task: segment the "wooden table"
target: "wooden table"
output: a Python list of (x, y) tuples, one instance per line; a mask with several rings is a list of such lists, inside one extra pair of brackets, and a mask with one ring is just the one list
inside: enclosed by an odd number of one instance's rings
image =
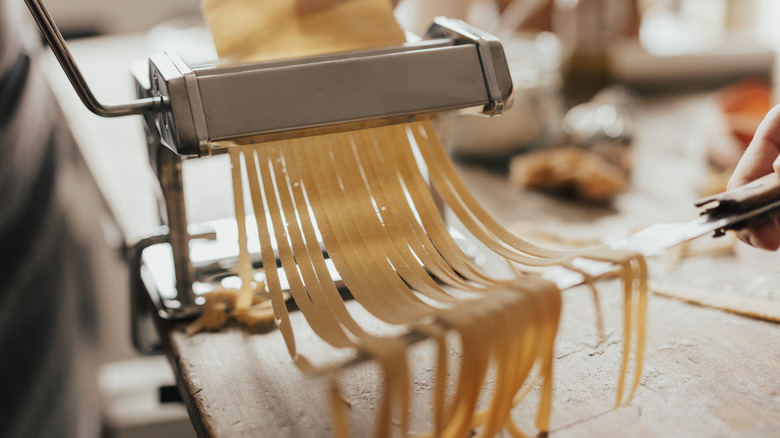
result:
[[(780, 336), (779, 326), (655, 296), (650, 300), (646, 368), (637, 395), (629, 405), (613, 410), (621, 347), (621, 296), (615, 283), (603, 283), (602, 303), (606, 320), (606, 341), (598, 344), (590, 294), (584, 287), (567, 291), (556, 355), (556, 391), (551, 437), (777, 436), (780, 431)], [(491, 212), (507, 225), (518, 220), (550, 225), (563, 232), (607, 237), (656, 222), (690, 219), (696, 214), (690, 203), (698, 196), (696, 185), (703, 180), (703, 151), (706, 135), (718, 120), (710, 95), (649, 100), (637, 109), (636, 166), (632, 188), (609, 207), (592, 207), (517, 189), (509, 184), (501, 172), (462, 163), (462, 175)], [(188, 336), (175, 329), (167, 333), (171, 359), (179, 374), (196, 430), (203, 436), (329, 436), (330, 420), (325, 382), (302, 378), (290, 362), (278, 332), (249, 336), (238, 329)], [(779, 256), (738, 245), (727, 256), (687, 258), (672, 270), (661, 260), (652, 261), (652, 280), (664, 284), (685, 285), (720, 292), (780, 300)], [(365, 365), (344, 372), (345, 390), (356, 436), (368, 436), (381, 397), (375, 366)], [(433, 369), (425, 345), (414, 353), (413, 392), (420, 400), (418, 412), (425, 411), (433, 383)], [(528, 431), (533, 431), (534, 393), (514, 410), (514, 419)], [(329, 349), (312, 337), (297, 314), (296, 324), (304, 331), (302, 346), (315, 358), (328, 354)], [(412, 433), (426, 432), (431, 425), (423, 415), (414, 415)]]
[[(701, 437), (773, 437), (780, 432), (780, 326), (654, 296), (650, 300), (645, 372), (635, 398), (629, 405), (612, 410), (621, 350), (621, 299), (615, 283), (603, 283), (602, 304), (606, 321), (606, 342), (598, 345), (590, 295), (582, 287), (565, 292), (564, 314), (556, 347), (556, 385), (551, 437)], [(637, 135), (634, 147), (635, 170), (631, 188), (608, 207), (592, 207), (513, 188), (501, 172), (462, 163), (462, 175), (489, 211), (505, 224), (522, 221), (549, 226), (563, 233), (601, 237), (621, 234), (652, 223), (688, 220), (696, 214), (690, 203), (698, 197), (697, 187), (703, 179), (704, 148), (708, 137), (716, 135), (721, 125), (710, 94), (647, 99), (636, 109)], [(187, 336), (175, 325), (163, 333), (196, 430), (203, 436), (227, 437), (246, 436), (329, 436), (330, 415), (323, 381), (302, 378), (291, 364), (278, 332), (249, 335), (237, 329)], [(780, 300), (780, 257), (738, 245), (732, 253), (715, 257), (685, 259), (673, 270), (661, 260), (651, 261), (651, 277), (655, 282), (710, 288), (714, 291)], [(121, 126), (134, 140), (132, 145), (118, 145), (114, 148), (131, 159), (112, 157), (98, 147), (83, 151), (126, 236), (154, 223), (153, 196), (139, 192), (149, 175), (142, 158), (143, 144), (137, 119)], [(368, 364), (348, 370), (344, 390), (357, 436), (370, 436), (371, 422), (380, 401), (376, 368)], [(90, 44), (92, 69), (85, 68), (88, 79), (101, 75), (101, 68), (117, 79), (116, 70), (125, 67), (128, 54), (141, 52), (137, 38), (76, 45), (76, 58), (83, 62)], [(105, 145), (117, 140), (118, 122), (84, 115), (74, 98), (64, 98), (78, 136), (84, 144)], [(413, 352), (413, 390), (420, 403), (415, 406), (412, 432), (423, 433), (430, 427), (423, 416), (432, 384), (432, 367), (428, 366), (424, 344)], [(298, 315), (293, 315), (304, 350), (314, 357), (325, 357), (331, 351), (308, 332)], [(535, 392), (514, 410), (513, 416), (524, 430), (532, 432)], [(107, 100), (130, 97), (129, 80), (113, 89), (109, 80), (97, 93)], [(134, 53), (115, 48), (117, 43), (133, 47)], [(109, 55), (124, 62), (105, 62)]]

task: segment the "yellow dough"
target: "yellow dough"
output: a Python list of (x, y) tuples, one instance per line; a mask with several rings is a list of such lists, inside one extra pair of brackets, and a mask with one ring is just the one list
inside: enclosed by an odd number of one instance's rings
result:
[(312, 55), (398, 45), (404, 41), (404, 33), (394, 19), (390, 2), (380, 0), (204, 0), (203, 13), (214, 38), (222, 62), (232, 63), (304, 57)]

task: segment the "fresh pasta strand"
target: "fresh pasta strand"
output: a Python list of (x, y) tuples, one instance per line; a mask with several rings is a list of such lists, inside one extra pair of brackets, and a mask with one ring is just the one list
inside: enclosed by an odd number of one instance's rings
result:
[[(338, 171), (332, 160), (295, 160), (289, 163), (281, 158), (287, 148), (296, 149), (288, 144), (258, 145), (252, 149), (244, 149), (244, 161), (249, 169), (248, 172), (257, 174), (248, 177), (254, 202), (259, 208), (255, 214), (264, 218), (266, 208), (273, 223), (269, 224), (258, 223), (258, 226), (273, 229), (276, 236), (279, 255), (282, 257), (282, 265), (289, 273), (296, 271), (306, 279), (297, 281), (297, 275), (293, 275), (290, 283), (293, 296), (316, 332), (333, 344), (348, 347), (351, 342), (353, 347), (366, 352), (379, 351), (372, 347), (379, 339), (368, 337), (353, 328), (348, 337), (341, 336), (338, 330), (334, 332), (331, 327), (338, 327), (351, 326), (355, 323), (346, 319), (334, 320), (330, 323), (324, 323), (316, 318), (332, 318), (325, 307), (316, 305), (314, 301), (320, 299), (320, 281), (324, 280), (323, 273), (318, 271), (308, 275), (310, 259), (305, 257), (306, 253), (301, 238), (300, 224), (308, 223), (308, 215), (305, 210), (317, 206), (317, 199), (323, 202), (318, 207), (327, 210), (327, 205), (335, 209), (339, 204), (330, 196), (320, 199), (316, 192), (323, 187), (338, 193), (346, 187), (354, 188), (360, 186), (354, 180), (342, 181), (346, 184), (316, 184), (317, 190), (308, 190), (314, 183), (305, 178), (298, 179), (299, 167), (311, 167), (311, 163), (324, 163), (316, 173), (320, 176), (327, 175), (327, 170), (337, 173), (337, 178), (331, 175), (324, 178), (329, 181), (349, 177)], [(464, 371), (461, 378), (463, 382), (460, 386), (466, 395), (456, 395), (449, 403), (448, 414), (439, 415), (449, 427), (442, 433), (457, 436), (465, 429), (472, 427), (472, 418), (481, 385), (482, 378), (476, 379), (472, 376), (483, 376), (494, 354), (488, 354), (487, 350), (500, 351), (512, 346), (512, 342), (491, 347), (492, 341), (478, 334), (484, 331), (476, 330), (473, 316), (474, 301), (469, 301), (463, 305), (440, 309), (433, 307), (421, 308), (416, 312), (409, 313), (404, 307), (404, 315), (379, 314), (377, 315), (396, 322), (403, 321), (408, 325), (426, 319), (426, 315), (437, 320), (443, 320), (448, 327), (456, 331), (468, 341), (468, 350), (477, 349), (475, 354), (464, 354), (465, 361), (462, 365), (463, 370), (477, 370), (477, 372)], [(511, 306), (498, 298), (499, 293), (489, 289), (488, 296), (477, 301), (483, 302), (481, 322), (491, 321), (497, 312), (512, 308), (511, 315), (522, 315), (521, 309), (526, 307), (540, 311), (528, 297), (533, 296), (526, 291), (526, 286), (513, 285), (519, 290), (515, 292), (507, 283), (506, 288), (514, 291), (503, 293), (513, 299), (515, 304)], [(405, 380), (402, 377), (388, 377), (386, 383), (389, 394), (384, 406), (389, 406), (396, 397), (402, 406), (408, 404), (405, 390), (389, 388), (399, 388), (399, 382)], [(396, 352), (384, 360), (383, 370), (394, 376), (406, 367), (389, 359), (400, 355)], [(386, 407), (376, 429), (381, 436), (386, 431), (389, 423), (387, 413), (392, 411), (392, 407)], [(292, 203), (288, 194), (291, 190), (298, 194), (294, 197), (301, 202), (308, 199), (307, 208), (302, 208)], [(339, 242), (336, 238), (335, 247), (329, 247), (337, 261), (340, 256), (350, 252), (338, 247)], [(319, 210), (311, 214), (316, 217), (318, 224), (327, 224), (327, 218)], [(530, 342), (524, 347), (533, 359), (538, 355), (538, 351), (527, 348), (536, 344)], [(550, 345), (546, 350), (551, 358), (546, 363), (551, 363), (553, 334), (544, 338), (550, 340)], [(452, 303), (453, 299), (449, 295), (443, 295), (442, 307)], [(270, 245), (270, 235), (262, 233), (261, 244)], [(337, 156), (333, 149), (326, 153), (326, 148), (320, 148), (318, 153)], [(373, 272), (379, 268), (368, 265), (362, 265), (363, 269)], [(355, 234), (343, 233), (342, 239), (355, 239)], [(384, 289), (388, 295), (398, 297), (400, 292)], [(343, 215), (335, 218), (337, 223), (349, 222)], [(526, 328), (522, 327), (508, 332), (529, 333)], [(537, 279), (536, 283), (544, 283), (544, 290), (549, 290), (549, 283)], [(369, 214), (360, 214), (361, 222), (373, 216)], [(533, 318), (518, 318), (522, 321), (533, 321)], [(502, 402), (503, 410), (508, 411), (506, 402)], [(404, 294), (410, 294), (408, 287), (404, 286)], [(506, 392), (511, 400), (515, 392)], [(326, 231), (323, 236), (324, 240), (330, 240)], [(279, 283), (269, 279), (269, 293), (270, 285)], [(308, 290), (307, 294), (302, 294), (297, 290)], [(284, 313), (279, 319), (284, 321), (287, 317)], [(501, 418), (498, 424), (503, 424), (506, 418)], [(399, 275), (390, 267), (392, 275)], [(316, 172), (309, 168), (308, 175)], [(467, 358), (483, 358), (475, 361)], [(326, 313), (317, 313), (316, 308)], [(311, 229), (311, 223), (304, 228)], [(534, 359), (526, 363), (536, 363)], [(350, 196), (342, 195), (344, 200)], [(296, 220), (291, 219), (297, 213)], [(277, 292), (271, 296), (280, 296)], [(400, 393), (400, 397), (391, 395)], [(361, 287), (354, 287), (358, 292)], [(438, 311), (450, 313), (439, 314)], [(292, 253), (298, 254), (293, 258)], [(524, 281), (531, 282), (531, 278)], [(486, 348), (486, 352), (479, 351)], [(526, 369), (530, 366), (520, 367)], [(288, 245), (293, 249), (287, 249)]]
[[(453, 405), (452, 401), (449, 409), (452, 413), (445, 415), (448, 420), (445, 424), (450, 424), (449, 428), (443, 431), (444, 436), (451, 432), (455, 436), (461, 432), (465, 426), (467, 429), (479, 423), (471, 421), (468, 413), (473, 412), (475, 401), (475, 395), (479, 393), (474, 389), (473, 382), (479, 383), (480, 379), (473, 379), (471, 389), (467, 396), (462, 397), (459, 395), (454, 398), (459, 401)], [(277, 168), (277, 179), (275, 181), (269, 176), (265, 176), (266, 185), (273, 186), (273, 189), (268, 189), (265, 196), (257, 196), (255, 202), (260, 205), (266, 205), (271, 204), (278, 205), (277, 197), (282, 197), (278, 193), (283, 193), (289, 190), (290, 185), (296, 186), (295, 182), (283, 181), (279, 176), (286, 175), (296, 174), (287, 166)], [(276, 211), (271, 211), (271, 217), (278, 217), (274, 229), (278, 230), (278, 243), (285, 240), (292, 238), (291, 236), (297, 235), (301, 232), (292, 232), (291, 229), (296, 227), (288, 222), (288, 226), (284, 228), (282, 218), (287, 217)], [(455, 323), (449, 320), (449, 325), (455, 326), (458, 332), (468, 337), (468, 332), (475, 330), (470, 330), (468, 324), (462, 323)], [(540, 425), (544, 430), (549, 420), (549, 410), (543, 410), (540, 415)], [(257, 188), (253, 188), (252, 192), (262, 193), (259, 188), (259, 181), (262, 177), (255, 177), (253, 176), (249, 178), (251, 186), (258, 184)], [(254, 148), (256, 154), (260, 149), (267, 150), (275, 150), (274, 154), (278, 153), (279, 149), (275, 146), (271, 145), (261, 145)], [(259, 161), (269, 163), (281, 162), (277, 155), (276, 154)], [(548, 377), (551, 373), (552, 363), (550, 358), (545, 364), (544, 374)], [(249, 166), (255, 168), (255, 172), (259, 174), (263, 172), (258, 171), (259, 167), (254, 164), (254, 158), (246, 158), (245, 160)], [(467, 363), (466, 365), (473, 368), (475, 365), (477, 370), (484, 369), (486, 362), (479, 362), (482, 364), (476, 363)], [(301, 300), (304, 304), (303, 309), (307, 307), (307, 300), (310, 300), (311, 294), (304, 298), (303, 296), (296, 297), (296, 301)], [(302, 259), (297, 255), (294, 262), (289, 256), (282, 256), (288, 259), (294, 265), (300, 265)], [(492, 357), (488, 354), (475, 353), (475, 354), (464, 355), (464, 357)], [(296, 206), (288, 202), (287, 207), (289, 209), (288, 214), (296, 212)], [(423, 318), (418, 314), (408, 320), (408, 323), (413, 323)], [(317, 277), (317, 280), (311, 279), (307, 282), (316, 286), (322, 277)], [(304, 179), (304, 184), (298, 184), (294, 191), (301, 187), (306, 187), (313, 182), (310, 181), (308, 185)], [(386, 416), (381, 419), (380, 423), (387, 427), (388, 421)], [(310, 200), (316, 198), (313, 191), (307, 191)], [(480, 340), (476, 340), (473, 345), (489, 345)], [(550, 334), (545, 337), (551, 340), (550, 345), (554, 342), (554, 334)], [(280, 254), (293, 254), (287, 250), (280, 249)], [(489, 300), (494, 301), (496, 296), (491, 291)], [(305, 289), (305, 282), (301, 282), (297, 288)], [(256, 216), (264, 217), (265, 215), (262, 211), (258, 211)], [(331, 171), (336, 170), (331, 159), (330, 164)], [(552, 358), (552, 347), (549, 347), (549, 357)], [(480, 372), (464, 374), (465, 375), (480, 375)], [(336, 218), (337, 222), (344, 221), (344, 217)], [(318, 223), (326, 223), (325, 219), (318, 219)], [(373, 268), (369, 268), (363, 265), (363, 268), (373, 272)], [(385, 365), (384, 369), (392, 369), (395, 367)], [(307, 214), (300, 214), (299, 217), (304, 218), (308, 216)], [(325, 162), (329, 160), (314, 160), (314, 162)], [(491, 431), (495, 426), (495, 421), (492, 421)], [(549, 403), (549, 396), (545, 396), (546, 403)], [(525, 278), (524, 281), (529, 282), (530, 278)], [(385, 427), (377, 430), (386, 431)], [(334, 186), (330, 189), (335, 190), (338, 188)], [(340, 251), (333, 251), (334, 254), (338, 254)], [(518, 331), (529, 331), (525, 328)], [(278, 186), (288, 184), (284, 187), (280, 188)], [(351, 187), (356, 184), (346, 184)], [(344, 239), (349, 239), (346, 233)], [(262, 241), (270, 238), (267, 237), (260, 240)], [(506, 407), (506, 402), (500, 405)], [(392, 385), (388, 380), (388, 387)], [(465, 387), (465, 383), (458, 386)], [(549, 390), (546, 390), (545, 394), (549, 394)], [(515, 395), (511, 392), (508, 392), (511, 396)], [(356, 290), (362, 289), (359, 287), (355, 287)], [(348, 343), (343, 344), (335, 343), (346, 346)], [(331, 202), (330, 205), (338, 205)], [(260, 228), (264, 224), (258, 224)], [(272, 294), (272, 296), (278, 296), (278, 294)], [(632, 285), (633, 283), (630, 282), (626, 284)], [(552, 388), (549, 385), (545, 388)], [(268, 228), (267, 223), (264, 227)], [(300, 219), (297, 219), (293, 222), (296, 222)], [(521, 315), (519, 311), (516, 314)], [(330, 197), (328, 200), (333, 201)], [(369, 216), (363, 215), (364, 218)], [(318, 322), (313, 325), (317, 326)], [(280, 319), (284, 319), (283, 315)], [(553, 325), (557, 327), (557, 323)], [(451, 420), (459, 420), (454, 422)], [(311, 159), (307, 162), (312, 162)], [(329, 336), (325, 335), (326, 339)], [(344, 187), (342, 185), (338, 187)], [(303, 251), (299, 249), (299, 252)], [(532, 308), (535, 306), (529, 306)], [(501, 421), (507, 421), (505, 419)]]
[[(603, 247), (580, 249), (567, 252), (546, 250), (515, 237), (494, 221), (479, 205), (473, 198), (458, 177), (441, 144), (436, 138), (435, 133), (428, 123), (423, 122), (418, 125), (415, 137), (423, 153), (432, 181), (455, 214), (478, 239), (492, 250), (515, 263), (528, 266), (563, 265), (571, 267), (571, 261), (578, 257), (615, 263), (621, 266), (621, 274), (624, 287), (624, 350), (618, 382), (616, 407), (621, 404), (631, 355), (631, 347), (634, 335), (634, 322), (636, 318), (636, 346), (634, 354), (636, 371), (628, 399), (632, 397), (638, 385), (642, 367), (646, 332), (647, 280), (647, 266), (643, 256), (635, 253), (626, 253)], [(635, 293), (637, 297), (637, 304), (633, 305)], [(635, 282), (635, 264), (638, 271)]]

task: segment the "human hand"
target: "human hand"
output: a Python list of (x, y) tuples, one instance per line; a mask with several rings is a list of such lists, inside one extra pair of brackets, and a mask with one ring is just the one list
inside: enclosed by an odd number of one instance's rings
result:
[[(728, 189), (737, 188), (772, 172), (780, 173), (780, 104), (769, 111), (759, 126), (749, 146), (740, 160), (728, 184)], [(747, 228), (738, 232), (738, 237), (743, 241), (758, 248), (774, 251), (780, 248), (780, 215), (776, 214), (764, 221), (753, 223)]]

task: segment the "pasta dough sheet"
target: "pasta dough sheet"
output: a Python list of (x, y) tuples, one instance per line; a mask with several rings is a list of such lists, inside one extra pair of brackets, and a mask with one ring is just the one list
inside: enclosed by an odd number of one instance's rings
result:
[(218, 53), (222, 62), (233, 63), (304, 57), (319, 54), (333, 53), (397, 45), (405, 39), (404, 33), (395, 21), (392, 12), (390, 1), (359, 0), (204, 0), (203, 13), (217, 46)]
[(652, 292), (659, 295), (684, 301), (689, 303), (712, 308), (756, 319), (780, 323), (780, 304), (775, 301), (715, 292), (701, 289), (666, 285), (651, 285)]
[[(233, 170), (237, 224), (243, 229), (246, 210), (254, 214), (264, 267), (278, 263), (271, 242), (276, 240), (279, 260), (286, 273), (290, 295), (314, 332), (331, 345), (374, 358), (382, 369), (383, 399), (377, 412), (375, 436), (407, 435), (411, 393), (404, 337), (374, 334), (359, 324), (348, 311), (325, 264), (320, 239), (343, 281), (357, 302), (379, 320), (433, 340), (437, 356), (431, 435), (461, 437), (475, 430), (479, 436), (493, 436), (504, 430), (515, 436), (524, 436), (510, 416), (512, 408), (538, 379), (541, 393), (536, 425), (540, 431), (548, 431), (552, 393), (553, 350), (561, 307), (561, 292), (553, 283), (524, 273), (524, 267), (562, 265), (572, 268), (571, 259), (584, 256), (621, 265), (625, 297), (623, 358), (619, 377), (617, 405), (632, 396), (641, 375), (646, 304), (646, 265), (641, 257), (600, 248), (572, 251), (552, 250), (533, 245), (508, 232), (487, 214), (468, 192), (429, 123), (418, 123), (270, 143), (241, 145), (228, 144)], [(394, 20), (388, 0), (205, 0), (204, 13), (222, 60), (227, 63), (259, 61), (402, 44), (405, 36)], [(327, 374), (330, 379), (334, 434), (349, 435), (349, 416), (340, 393), (339, 376), (343, 371), (317, 369), (305, 355), (305, 345), (297, 345), (277, 270), (266, 270), (266, 284), (273, 311), (293, 362), (304, 374)], [(466, 228), (489, 248), (515, 265), (515, 278), (494, 278), (475, 264), (452, 239), (431, 192), (431, 184)], [(249, 285), (252, 278), (244, 230), (239, 232), (241, 278)], [(451, 337), (447, 333), (456, 334), (461, 351), (456, 375), (447, 374)], [(252, 303), (255, 285), (242, 287), (235, 305), (241, 310)], [(489, 373), (495, 381), (493, 393), (482, 394)], [(417, 156), (422, 158), (429, 181), (423, 178)], [(632, 356), (635, 366), (633, 380), (627, 381)], [(243, 199), (244, 184), (248, 185), (250, 199)]]

